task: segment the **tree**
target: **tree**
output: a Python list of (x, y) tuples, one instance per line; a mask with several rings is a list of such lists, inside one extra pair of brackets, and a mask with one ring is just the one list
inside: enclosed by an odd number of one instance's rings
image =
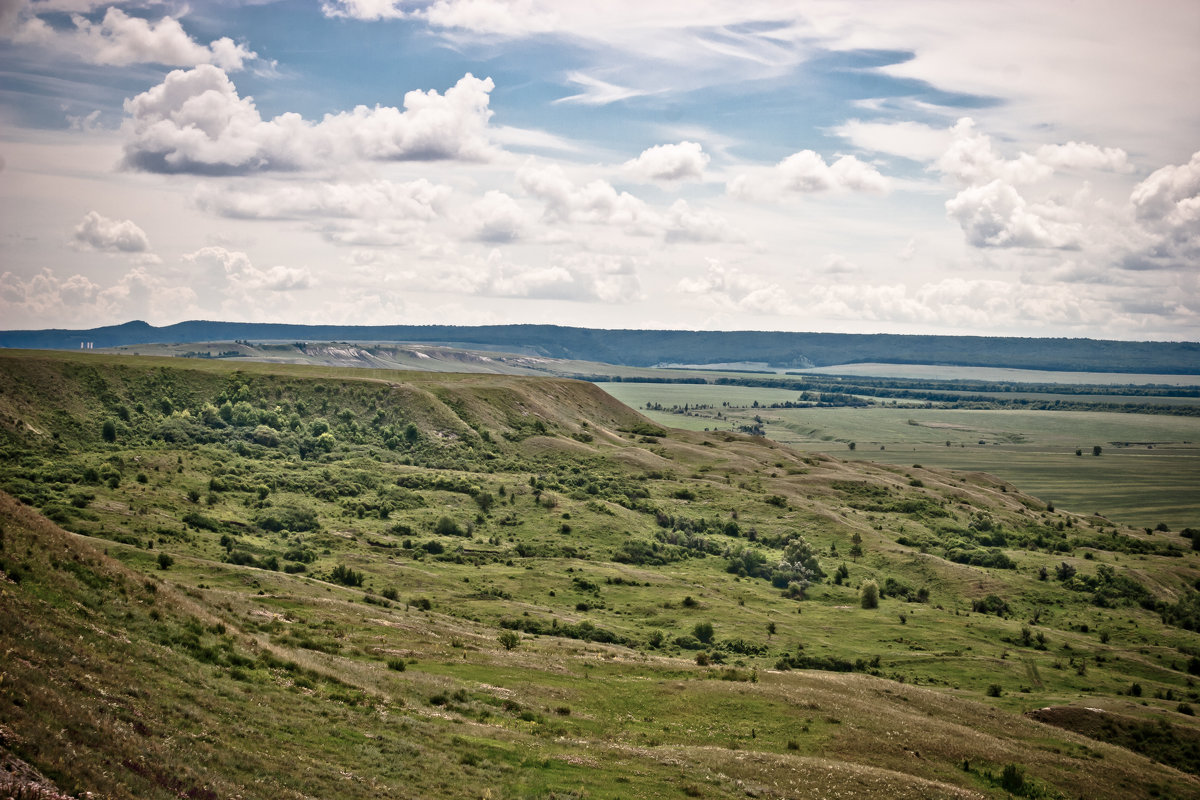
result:
[(510, 651), (516, 648), (520, 642), (520, 635), (516, 631), (506, 630), (500, 633), (498, 637), (499, 643), (503, 646), (505, 650)]
[(874, 609), (878, 607), (879, 601), (879, 587), (875, 580), (868, 580), (863, 583), (860, 594), (861, 604), (862, 608), (867, 609)]
[(111, 420), (106, 420), (102, 426), (102, 437), (105, 442), (111, 443), (116, 441), (117, 433), (115, 423)]
[(856, 448), (856, 442), (850, 442), (848, 445), (849, 450), (854, 451)]
[(768, 637), (773, 636), (776, 632), (776, 623), (773, 621), (767, 623), (767, 627)]
[(711, 622), (696, 623), (692, 633), (698, 641), (707, 644), (712, 642), (714, 635), (714, 629)]
[(157, 558), (158, 568), (161, 570), (168, 570), (174, 563), (173, 557), (166, 553), (159, 553)]
[(1099, 445), (1094, 445), (1092, 451), (1093, 456), (1100, 456), (1103, 448)]

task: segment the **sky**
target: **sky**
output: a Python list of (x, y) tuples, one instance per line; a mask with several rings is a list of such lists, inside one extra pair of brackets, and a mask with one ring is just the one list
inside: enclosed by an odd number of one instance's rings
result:
[(83, 328), (141, 319), (159, 326), (190, 319), (341, 324), (459, 324), (548, 323), (592, 327), (1001, 335), (1197, 341), (1200, 328), (1200, 4), (1191, 0), (1062, 0), (863, 2), (859, 0), (462, 0), (166, 1), (0, 0), (0, 328)]

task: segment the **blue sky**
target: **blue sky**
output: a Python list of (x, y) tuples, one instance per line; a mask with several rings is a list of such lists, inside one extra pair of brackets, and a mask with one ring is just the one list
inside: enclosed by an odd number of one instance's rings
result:
[(12, 328), (81, 327), (143, 319), (159, 325), (191, 318), (340, 323), (552, 323), (593, 326), (973, 334), (1196, 340), (1200, 330), (1200, 93), (1200, 5), (1190, 2), (963, 3), (742, 0), (618, 0), (603, 5), (544, 0), (327, 0), (323, 2), (101, 3), (88, 0), (0, 0), (0, 326)]

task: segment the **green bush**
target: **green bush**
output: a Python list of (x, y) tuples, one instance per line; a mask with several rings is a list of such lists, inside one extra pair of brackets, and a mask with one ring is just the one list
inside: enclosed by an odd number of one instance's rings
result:
[(862, 608), (867, 609), (874, 609), (878, 607), (880, 594), (878, 584), (873, 580), (868, 580), (863, 583), (860, 592), (860, 600)]

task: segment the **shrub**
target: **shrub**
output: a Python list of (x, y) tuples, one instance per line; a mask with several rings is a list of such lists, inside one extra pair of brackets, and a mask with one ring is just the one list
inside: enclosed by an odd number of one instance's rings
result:
[(1001, 697), (1003, 692), (1002, 687), (998, 684), (990, 684), (987, 689), (987, 695), (990, 697)]
[(111, 420), (106, 420), (102, 426), (102, 437), (105, 442), (111, 443), (116, 441), (117, 433), (115, 423)]
[(520, 642), (520, 634), (513, 630), (503, 630), (498, 637), (498, 642), (503, 646), (506, 651), (510, 651), (516, 648)]
[(346, 586), (357, 587), (362, 585), (364, 578), (363, 574), (341, 564), (337, 564), (333, 569), (330, 576), (331, 580), (335, 582)]
[(695, 625), (693, 629), (693, 634), (696, 639), (701, 642), (707, 644), (712, 642), (714, 635), (714, 629), (711, 622), (702, 622)]
[(159, 553), (157, 559), (158, 568), (161, 570), (168, 570), (174, 563), (173, 557), (166, 553)]
[(1025, 779), (1023, 770), (1015, 764), (1008, 764), (1003, 769), (1000, 778), (1000, 785), (1002, 789), (1013, 794), (1022, 794), (1025, 788)]
[(868, 580), (863, 583), (860, 593), (860, 599), (862, 608), (867, 609), (874, 609), (878, 607), (879, 603), (879, 585), (873, 580)]
[(392, 658), (387, 661), (388, 668), (392, 670), (402, 672), (406, 670), (407, 666), (405, 660), (398, 658)]

